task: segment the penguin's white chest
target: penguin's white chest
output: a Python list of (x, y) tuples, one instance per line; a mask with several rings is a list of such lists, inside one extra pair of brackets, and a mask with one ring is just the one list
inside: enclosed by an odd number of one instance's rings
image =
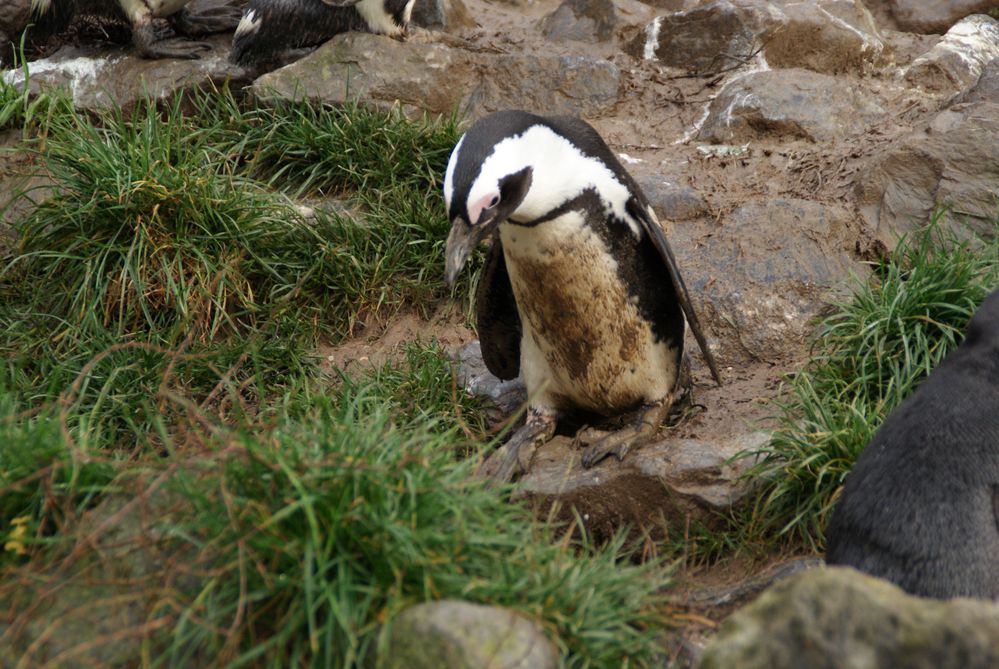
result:
[(663, 399), (675, 386), (681, 352), (655, 340), (650, 322), (641, 315), (637, 303), (622, 280), (609, 248), (585, 221), (583, 213), (574, 211), (530, 228), (507, 223), (499, 227), (508, 271), (523, 325), (521, 348), (521, 370), (533, 404), (559, 409), (580, 408), (604, 414), (620, 413), (642, 403)]

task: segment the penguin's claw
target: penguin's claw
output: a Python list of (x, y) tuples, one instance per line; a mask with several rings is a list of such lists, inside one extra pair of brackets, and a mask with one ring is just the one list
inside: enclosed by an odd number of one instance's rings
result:
[(486, 478), (488, 487), (494, 487), (513, 480), (517, 476), (527, 472), (538, 448), (553, 436), (558, 419), (554, 413), (531, 408), (526, 423), (515, 432), (511, 438), (480, 465), (477, 474)]
[(672, 403), (672, 395), (663, 400), (647, 405), (640, 411), (633, 424), (611, 433), (603, 433), (596, 430), (588, 429), (577, 435), (577, 443), (589, 444), (583, 451), (581, 462), (584, 468), (591, 468), (609, 455), (615, 455), (619, 461), (623, 460), (632, 447), (644, 445), (653, 439), (669, 414)]

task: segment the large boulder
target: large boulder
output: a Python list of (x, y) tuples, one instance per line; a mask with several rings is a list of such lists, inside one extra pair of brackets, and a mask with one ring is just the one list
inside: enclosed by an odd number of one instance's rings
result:
[(565, 0), (555, 11), (544, 19), (541, 27), (545, 37), (555, 40), (573, 40), (590, 42), (599, 41), (608, 41), (613, 37), (619, 22), (614, 0)]
[[(214, 47), (204, 58), (193, 60), (163, 59), (148, 59), (140, 57), (127, 48), (100, 49), (94, 46), (82, 47), (63, 47), (49, 57), (30, 62), (30, 90), (34, 94), (44, 90), (62, 89), (68, 91), (76, 107), (85, 110), (96, 110), (115, 106), (127, 110), (149, 97), (156, 99), (168, 99), (181, 91), (209, 85), (220, 86), (227, 80), (239, 80), (243, 72), (228, 62), (229, 37), (213, 36), (207, 39)], [(19, 87), (24, 85), (24, 72), (20, 68), (0, 73), (4, 81)]]
[(997, 603), (962, 599), (940, 601), (911, 597), (895, 586), (848, 568), (830, 568), (806, 570), (774, 585), (751, 604), (730, 617), (700, 658), (697, 669), (788, 669), (804, 667), (811, 669), (876, 669), (886, 667), (904, 667), (908, 669), (938, 669), (945, 666), (966, 669), (985, 669), (999, 666), (999, 607)]
[(253, 83), (251, 90), (258, 99), (280, 98), (309, 98), (336, 105), (353, 100), (384, 105), (400, 103), (407, 109), (447, 114), (457, 109), (472, 119), (514, 105), (541, 113), (598, 116), (609, 111), (617, 101), (620, 82), (619, 69), (609, 61), (587, 57), (521, 53), (513, 54), (471, 51), (433, 42), (423, 43), (413, 40), (404, 43), (385, 36), (362, 33), (346, 33), (337, 36), (303, 59), (262, 76)]
[(728, 214), (707, 235), (701, 226), (682, 224), (670, 226), (669, 237), (703, 326), (718, 337), (716, 355), (730, 360), (747, 359), (775, 360), (806, 342), (815, 316), (832, 300), (841, 297), (851, 274), (865, 274), (865, 266), (853, 259), (859, 232), (854, 215), (843, 207), (796, 199), (772, 199), (748, 202)]
[(955, 105), (941, 112), (917, 130), (902, 137), (868, 161), (855, 183), (856, 197), (861, 213), (876, 237), (889, 248), (893, 248), (900, 235), (913, 232), (927, 223), (936, 208), (946, 208), (945, 223), (961, 235), (970, 230), (979, 235), (990, 237), (994, 234), (994, 222), (999, 211), (999, 103), (994, 88), (990, 91), (983, 88), (979, 92), (986, 100)]
[(761, 48), (766, 61), (772, 68), (803, 68), (827, 74), (870, 71), (885, 60), (886, 45), (871, 14), (860, 0), (817, 0), (813, 2), (788, 2), (778, 5), (778, 12), (767, 20), (767, 37)]
[(681, 68), (701, 74), (711, 73), (737, 65), (752, 54), (756, 48), (758, 33), (762, 30), (760, 14), (768, 4), (762, 1), (747, 4), (746, 0), (737, 4), (729, 0), (716, 0), (687, 11), (676, 12), (655, 18), (645, 29), (624, 47), (626, 52), (635, 57), (648, 60), (655, 59), (667, 66)]
[(948, 93), (965, 90), (976, 83), (986, 65), (991, 61), (999, 57), (999, 22), (985, 15), (973, 15), (962, 20), (951, 28), (930, 51), (916, 59), (907, 70), (905, 78), (908, 83), (920, 86), (926, 89)]
[(848, 80), (801, 69), (755, 72), (732, 81), (711, 103), (707, 117), (698, 133), (698, 140), (714, 143), (741, 143), (766, 137), (823, 141), (859, 133), (885, 113), (876, 101), (866, 95), (864, 91)]
[(908, 32), (921, 33), (944, 33), (963, 18), (973, 14), (994, 11), (997, 7), (996, 0), (865, 0), (871, 9), (891, 28)]

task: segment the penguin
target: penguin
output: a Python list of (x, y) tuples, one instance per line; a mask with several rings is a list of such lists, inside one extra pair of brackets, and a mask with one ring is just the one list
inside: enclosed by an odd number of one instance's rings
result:
[(97, 17), (128, 26), (133, 44), (140, 55), (147, 58), (171, 58), (196, 59), (212, 48), (209, 43), (174, 39), (172, 35), (166, 34), (154, 23), (154, 19), (165, 19), (175, 32), (187, 36), (195, 36), (230, 30), (237, 26), (241, 13), (237, 8), (225, 7), (211, 13), (195, 15), (186, 8), (190, 0), (31, 0), (32, 19), (41, 35), (52, 35), (66, 29), (77, 19), (85, 17)]
[[(476, 319), (484, 361), (494, 375), (508, 380), (522, 373), (529, 397), (525, 424), (483, 466), (483, 472), (494, 482), (506, 481), (527, 470), (536, 449), (553, 435), (560, 417), (579, 410), (610, 417), (638, 410), (636, 423), (587, 444), (580, 461), (589, 468), (611, 453), (623, 460), (629, 449), (653, 438), (681, 388), (685, 326), (689, 324), (716, 382), (721, 383), (712, 353), (707, 346), (668, 241), (646, 197), (593, 127), (579, 118), (543, 116), (512, 110), (493, 113), (474, 123), (458, 141), (449, 158), (442, 190), (451, 227), (446, 243), (445, 280), (453, 285), (472, 251), (482, 240), (491, 239), (476, 295)], [(588, 442), (581, 431), (576, 440)]]
[(971, 320), (963, 340), (884, 421), (849, 473), (827, 529), (827, 564), (848, 566), (892, 582), (913, 595), (942, 599), (965, 597), (996, 599), (999, 594), (999, 289), (985, 300)]
[(237, 65), (248, 66), (273, 61), (282, 52), (289, 49), (318, 46), (338, 34), (349, 31), (364, 31), (396, 37), (403, 36), (410, 21), (414, 0), (250, 0), (235, 33), (230, 58)]

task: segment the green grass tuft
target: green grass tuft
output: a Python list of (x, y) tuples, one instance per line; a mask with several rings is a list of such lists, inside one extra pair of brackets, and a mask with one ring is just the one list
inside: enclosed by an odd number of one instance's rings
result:
[(999, 282), (999, 242), (975, 240), (960, 242), (951, 237), (942, 238), (934, 224), (918, 236), (902, 240), (893, 257), (880, 263), (871, 282), (858, 282), (853, 299), (835, 305), (834, 312), (820, 322), (815, 356), (805, 370), (790, 379), (790, 398), (779, 406), (779, 426), (770, 445), (759, 453), (765, 459), (748, 474), (766, 481), (751, 520), (754, 532), (805, 543), (817, 551), (823, 547), (824, 529), (847, 473), (885, 418), (959, 342), (965, 326), (979, 304)]
[(621, 537), (592, 553), (558, 542), (558, 530), (532, 521), (527, 510), (471, 476), (472, 460), (455, 461), (452, 446), (462, 435), (420, 415), (413, 422), (397, 423), (377, 396), (369, 396), (363, 384), (328, 404), (317, 398), (312, 416), (300, 421), (288, 421), (265, 439), (247, 440), (215, 470), (175, 478), (176, 493), (193, 504), (190, 515), (170, 531), (193, 542), (187, 553), (199, 555), (195, 573), (214, 565), (232, 565), (240, 574), (205, 580), (189, 594), (189, 602), (168, 642), (167, 665), (183, 666), (197, 658), (211, 664), (285, 667), (294, 664), (352, 667), (370, 662), (393, 617), (409, 603), (450, 597), (509, 606), (540, 622), (563, 651), (568, 667), (617, 667), (627, 657), (631, 667), (649, 666), (656, 651), (654, 636), (664, 621), (658, 591), (666, 581), (662, 564), (631, 565)]

